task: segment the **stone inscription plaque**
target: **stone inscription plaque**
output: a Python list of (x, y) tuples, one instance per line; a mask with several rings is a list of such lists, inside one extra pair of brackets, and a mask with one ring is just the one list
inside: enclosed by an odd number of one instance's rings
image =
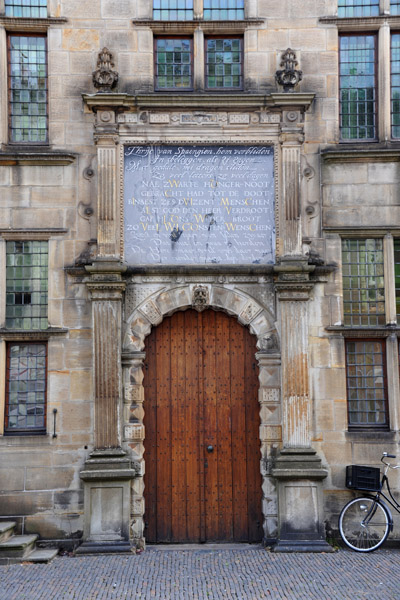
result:
[(274, 191), (274, 171), (273, 146), (229, 145), (138, 145), (124, 147), (124, 192), (125, 260), (130, 264), (236, 264), (241, 263), (266, 264), (274, 262), (275, 252)]

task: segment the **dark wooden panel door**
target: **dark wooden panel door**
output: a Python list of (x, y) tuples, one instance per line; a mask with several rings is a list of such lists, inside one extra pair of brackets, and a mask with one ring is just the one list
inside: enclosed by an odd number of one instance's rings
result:
[(147, 338), (144, 385), (145, 389), (145, 458), (146, 464), (145, 487), (145, 506), (146, 538), (148, 542), (260, 541), (262, 537), (261, 492), (258, 387), (255, 338), (232, 317), (210, 310), (200, 313), (190, 309), (165, 319)]

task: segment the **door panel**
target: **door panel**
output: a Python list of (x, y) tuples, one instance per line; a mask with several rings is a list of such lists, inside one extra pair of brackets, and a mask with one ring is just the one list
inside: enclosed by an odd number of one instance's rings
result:
[(222, 313), (210, 310), (200, 313), (189, 309), (165, 319), (147, 338), (144, 385), (145, 389), (145, 449), (146, 471), (145, 479), (146, 527), (145, 535), (148, 542), (259, 541), (262, 537), (261, 492), (258, 389), (257, 368), (255, 362), (255, 339), (235, 319)]

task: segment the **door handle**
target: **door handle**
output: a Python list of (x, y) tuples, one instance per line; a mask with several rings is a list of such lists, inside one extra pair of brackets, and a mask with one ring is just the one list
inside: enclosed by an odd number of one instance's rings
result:
[(207, 447), (207, 451), (208, 453), (212, 453), (214, 449), (215, 448), (211, 445), (208, 445)]

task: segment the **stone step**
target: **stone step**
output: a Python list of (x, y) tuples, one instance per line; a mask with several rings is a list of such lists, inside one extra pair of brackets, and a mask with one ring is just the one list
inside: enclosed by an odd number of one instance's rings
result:
[(51, 561), (58, 553), (58, 549), (48, 548), (41, 548), (33, 550), (24, 560), (27, 561), (37, 563), (46, 563)]
[(15, 526), (16, 526), (16, 522), (10, 521), (3, 521), (5, 522), (0, 522), (0, 543), (7, 540), (8, 539), (13, 535)]
[(16, 558), (23, 559), (34, 550), (35, 544), (39, 536), (37, 535), (15, 535), (4, 541), (0, 543), (0, 557), (9, 558)]

